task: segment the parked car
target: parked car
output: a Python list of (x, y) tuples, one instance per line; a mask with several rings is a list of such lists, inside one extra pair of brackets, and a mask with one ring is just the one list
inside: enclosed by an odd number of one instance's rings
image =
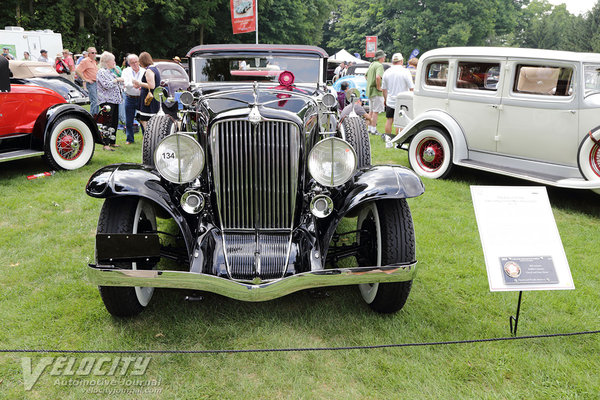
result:
[(159, 71), (161, 79), (161, 86), (167, 87), (169, 95), (174, 97), (176, 92), (181, 91), (188, 90), (190, 84), (188, 75), (182, 66), (174, 62), (166, 61), (162, 61), (160, 62), (155, 62), (155, 65)]
[(97, 126), (91, 115), (78, 105), (66, 103), (64, 98), (55, 91), (40, 86), (11, 83), (9, 76), (9, 63), (4, 57), (0, 57), (0, 162), (38, 156), (42, 156), (53, 169), (76, 169), (88, 163), (94, 154), (94, 142), (101, 142)]
[(177, 117), (177, 113), (182, 107), (182, 106), (178, 99), (183, 91), (188, 89), (190, 85), (188, 75), (182, 66), (174, 62), (168, 61), (162, 61), (154, 63), (159, 71), (160, 74), (161, 84), (166, 90), (163, 94), (165, 100), (161, 106), (163, 111), (175, 118)]
[[(338, 79), (333, 83), (332, 87), (335, 93), (339, 92), (341, 89), (341, 85), (344, 81), (348, 83), (348, 88), (351, 89), (355, 88), (360, 91), (362, 103), (366, 110), (369, 108), (369, 100), (366, 94), (367, 85), (366, 74), (370, 64), (366, 63), (364, 64), (358, 64), (350, 66), (345, 76)], [(384, 64), (384, 70), (386, 70), (390, 67), (389, 64)]]
[(463, 47), (432, 50), (424, 54), (419, 61), (414, 93), (399, 94), (395, 125), (404, 128), (392, 141), (408, 151), (410, 165), (419, 175), (431, 178), (443, 178), (449, 173), (453, 164), (515, 177), (547, 185), (567, 188), (600, 190), (600, 54), (514, 48)]
[[(403, 308), (416, 272), (414, 232), (410, 210), (405, 199), (423, 194), (424, 187), (417, 175), (403, 166), (371, 165), (369, 139), (363, 119), (349, 116), (338, 128), (334, 109), (336, 100), (325, 88), (326, 53), (318, 47), (293, 45), (239, 45), (200, 45), (189, 51), (192, 90), (180, 96), (185, 108), (179, 120), (160, 114), (150, 120), (143, 144), (143, 164), (116, 164), (99, 169), (90, 179), (85, 191), (91, 196), (105, 199), (100, 215), (96, 239), (96, 262), (89, 267), (89, 278), (98, 285), (107, 311), (116, 316), (131, 316), (141, 312), (151, 299), (154, 286), (207, 291), (245, 301), (262, 301), (277, 298), (299, 290), (324, 286), (358, 284), (365, 301), (377, 312), (393, 312)], [(351, 217), (357, 231), (335, 232), (343, 217)], [(163, 219), (172, 220), (171, 236), (163, 234)], [(164, 270), (167, 259), (176, 260), (179, 269)], [(339, 266), (340, 259), (355, 257), (355, 265)]]
[(16, 84), (33, 85), (45, 87), (59, 93), (68, 103), (81, 104), (89, 104), (89, 96), (87, 91), (78, 85), (59, 75), (52, 65), (44, 62), (30, 61), (10, 61), (9, 64), (12, 75), (11, 82)]

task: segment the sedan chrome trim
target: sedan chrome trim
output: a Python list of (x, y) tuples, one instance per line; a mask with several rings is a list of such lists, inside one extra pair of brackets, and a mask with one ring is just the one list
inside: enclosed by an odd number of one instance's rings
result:
[(251, 284), (238, 282), (208, 274), (179, 271), (139, 270), (120, 269), (110, 265), (98, 265), (90, 264), (88, 270), (88, 276), (92, 283), (102, 286), (155, 287), (187, 289), (211, 292), (239, 300), (256, 302), (270, 300), (281, 297), (300, 290), (319, 287), (350, 285), (365, 283), (386, 282), (398, 282), (414, 280), (417, 269), (417, 261), (406, 263), (401, 263), (383, 266), (329, 269), (302, 273), (260, 284)]

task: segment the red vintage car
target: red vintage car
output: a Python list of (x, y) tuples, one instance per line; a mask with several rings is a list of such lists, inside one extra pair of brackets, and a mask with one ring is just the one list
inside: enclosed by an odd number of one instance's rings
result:
[(90, 161), (94, 152), (94, 143), (102, 143), (96, 122), (88, 112), (78, 105), (68, 104), (62, 96), (54, 91), (43, 87), (10, 83), (8, 62), (4, 57), (0, 57), (0, 162), (38, 156), (42, 156), (53, 169), (70, 170), (80, 168)]

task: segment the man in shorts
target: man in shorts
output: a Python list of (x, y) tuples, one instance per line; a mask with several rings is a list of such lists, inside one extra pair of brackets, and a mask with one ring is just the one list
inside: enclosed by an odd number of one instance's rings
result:
[(396, 97), (400, 92), (414, 91), (414, 84), (409, 70), (403, 66), (403, 57), (401, 53), (395, 53), (392, 57), (392, 66), (384, 72), (382, 80), (382, 86), (385, 103), (386, 118), (385, 133), (387, 135), (392, 135), (392, 127), (395, 110)]
[(383, 62), (384, 62), (386, 56), (383, 50), (377, 50), (374, 57), (374, 60), (369, 67), (366, 74), (367, 86), (366, 94), (369, 99), (370, 109), (370, 123), (368, 126), (369, 133), (374, 134), (378, 134), (376, 125), (377, 125), (378, 114), (384, 111), (384, 100), (382, 88), (382, 79), (384, 72)]

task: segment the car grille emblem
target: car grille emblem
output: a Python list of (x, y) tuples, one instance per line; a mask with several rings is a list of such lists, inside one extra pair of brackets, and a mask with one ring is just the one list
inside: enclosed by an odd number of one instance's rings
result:
[(259, 111), (258, 109), (259, 108), (255, 106), (255, 108), (254, 106), (249, 114), (248, 118), (251, 123), (256, 124), (262, 121), (262, 116)]

